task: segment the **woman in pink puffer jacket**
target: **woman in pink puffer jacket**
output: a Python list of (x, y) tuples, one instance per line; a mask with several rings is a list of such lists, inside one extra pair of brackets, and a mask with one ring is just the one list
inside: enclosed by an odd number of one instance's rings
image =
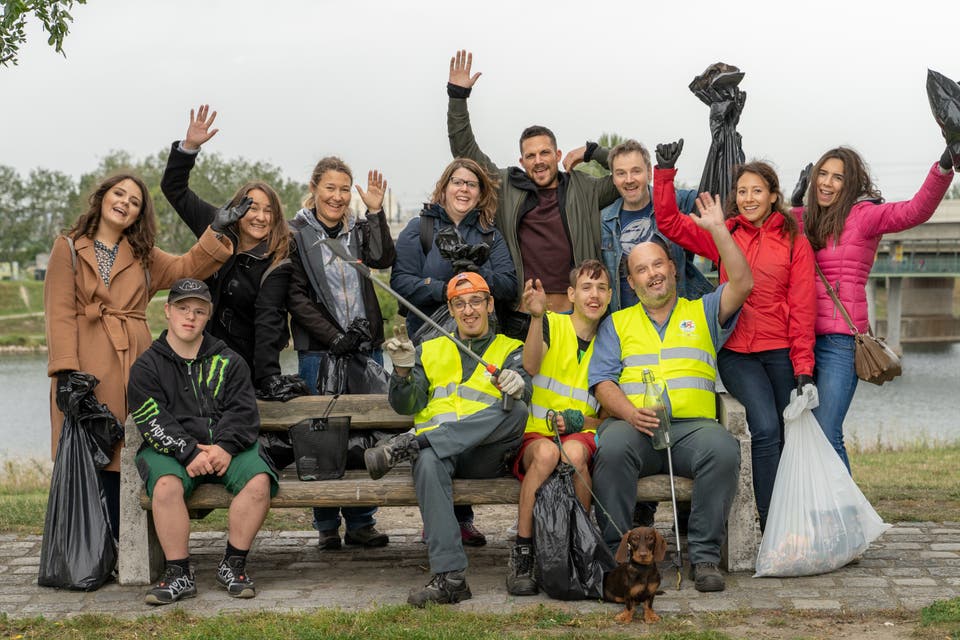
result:
[[(911, 200), (886, 204), (871, 179), (865, 164), (859, 154), (850, 148), (840, 147), (826, 152), (811, 169), (805, 170), (794, 192), (793, 204), (799, 207), (805, 191), (807, 204), (801, 215), (805, 232), (814, 250), (817, 263), (850, 315), (859, 332), (869, 329), (865, 286), (882, 234), (905, 230), (921, 224), (931, 217), (950, 185), (954, 174), (950, 154), (945, 152), (938, 163), (932, 166), (919, 190)], [(857, 386), (857, 379), (854, 363), (854, 337), (818, 276), (816, 280), (817, 302), (815, 361), (815, 378), (821, 405), (813, 411), (823, 430), (848, 469), (849, 465), (843, 437), (843, 422)]]

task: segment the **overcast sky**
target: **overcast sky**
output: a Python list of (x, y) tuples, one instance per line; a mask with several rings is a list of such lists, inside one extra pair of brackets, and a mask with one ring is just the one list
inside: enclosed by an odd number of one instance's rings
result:
[(834, 145), (852, 145), (863, 154), (886, 198), (910, 198), (945, 145), (927, 104), (925, 85), (927, 67), (960, 79), (960, 2), (916, 0), (908, 3), (678, 0), (667, 2), (581, 0), (453, 2), (439, 0), (390, 2), (279, 0), (93, 0), (74, 9), (75, 22), (65, 43), (66, 59), (53, 52), (34, 20), (17, 68), (0, 69), (0, 162), (25, 173), (40, 166), (76, 175), (91, 170), (110, 149), (124, 149), (139, 157), (157, 152), (185, 133), (189, 108), (206, 101), (219, 111), (220, 132), (205, 149), (278, 164), (289, 177), (305, 182), (314, 163), (323, 155), (338, 154), (359, 174), (380, 167), (405, 209), (424, 201), (450, 157), (445, 125), (448, 60), (459, 47), (474, 51), (474, 70), (483, 72), (468, 103), (480, 147), (501, 166), (517, 164), (519, 131), (534, 122), (554, 129), (563, 152), (609, 131), (636, 138), (649, 145), (685, 137), (679, 180), (696, 185), (709, 144), (708, 109), (686, 88), (693, 77), (718, 60), (739, 66), (747, 74), (740, 86), (749, 95), (739, 127), (747, 157), (773, 161), (789, 194), (800, 168)]

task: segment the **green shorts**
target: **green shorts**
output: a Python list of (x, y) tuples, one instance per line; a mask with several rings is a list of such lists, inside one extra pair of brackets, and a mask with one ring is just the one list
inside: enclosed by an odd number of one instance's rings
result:
[(189, 498), (198, 485), (204, 483), (222, 483), (232, 495), (238, 494), (255, 475), (265, 473), (270, 477), (271, 497), (275, 496), (279, 488), (277, 475), (259, 454), (259, 443), (255, 442), (252, 446), (233, 457), (225, 473), (221, 477), (214, 474), (193, 477), (189, 476), (184, 465), (172, 456), (160, 453), (150, 448), (143, 448), (136, 456), (137, 469), (146, 486), (147, 495), (151, 497), (155, 486), (160, 477), (171, 474), (181, 479), (185, 498)]

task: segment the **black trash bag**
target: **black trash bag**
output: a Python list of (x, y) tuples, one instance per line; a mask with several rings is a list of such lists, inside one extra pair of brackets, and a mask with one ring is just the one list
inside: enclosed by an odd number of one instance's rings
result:
[(65, 415), (74, 419), (80, 427), (89, 433), (91, 438), (87, 440), (97, 470), (104, 468), (111, 460), (115, 446), (124, 436), (123, 426), (106, 405), (97, 400), (93, 391), (100, 381), (93, 375), (82, 371), (74, 371), (69, 374), (70, 395)]
[(320, 357), (318, 368), (318, 377), (316, 383), (317, 391), (319, 395), (336, 395), (346, 393), (346, 357), (339, 357), (327, 352)]
[(741, 137), (736, 128), (743, 110), (747, 94), (739, 89), (738, 85), (745, 75), (735, 66), (719, 62), (709, 66), (689, 84), (689, 88), (700, 100), (710, 107), (710, 117), (711, 141), (698, 191), (719, 195), (724, 202), (731, 189), (733, 168), (745, 161)]
[(264, 387), (256, 389), (256, 397), (260, 400), (286, 402), (293, 398), (308, 395), (310, 395), (310, 391), (303, 379), (295, 374), (285, 374), (273, 378), (270, 383)]
[(41, 586), (87, 591), (98, 589), (110, 578), (117, 561), (117, 549), (110, 525), (106, 497), (91, 453), (96, 447), (89, 432), (80, 427), (74, 418), (68, 416), (65, 420), (60, 438), (51, 481), (42, 541), (38, 581)]
[(955, 170), (960, 171), (960, 84), (935, 71), (928, 69), (926, 88), (929, 103), (935, 119), (941, 130), (950, 152)]
[(317, 390), (320, 395), (355, 394), (387, 394), (389, 383), (389, 375), (383, 366), (364, 353), (355, 353), (336, 356), (326, 352), (321, 358), (318, 371)]
[(589, 599), (601, 599), (603, 595), (603, 576), (617, 566), (614, 556), (604, 542), (599, 531), (574, 493), (573, 480), (574, 467), (565, 463), (561, 463), (537, 491), (534, 509), (534, 544), (540, 587), (552, 598), (564, 600)]
[(261, 451), (267, 456), (272, 463), (275, 469), (279, 471), (284, 469), (294, 462), (295, 457), (288, 432), (267, 432), (259, 434), (258, 438)]

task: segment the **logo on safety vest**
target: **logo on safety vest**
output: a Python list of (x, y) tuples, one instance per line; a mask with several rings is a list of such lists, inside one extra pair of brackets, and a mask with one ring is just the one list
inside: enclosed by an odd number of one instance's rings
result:
[(686, 335), (692, 335), (696, 330), (696, 323), (691, 319), (680, 320), (679, 327), (681, 332)]

